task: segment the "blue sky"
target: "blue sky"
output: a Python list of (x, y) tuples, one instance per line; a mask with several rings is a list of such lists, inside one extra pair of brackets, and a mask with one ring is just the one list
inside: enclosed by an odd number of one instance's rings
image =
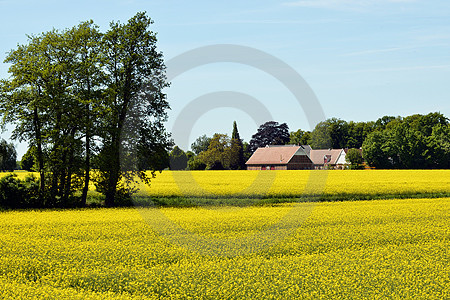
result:
[[(112, 1), (49, 1), (0, 0), (0, 60), (3, 61), (8, 51), (16, 47), (17, 43), (25, 43), (27, 34), (39, 33), (54, 28), (65, 29), (92, 18), (104, 31), (111, 20), (126, 21), (138, 11), (146, 11), (155, 22), (153, 28), (158, 34), (158, 46), (167, 60), (198, 47), (217, 44), (236, 44), (255, 48), (279, 58), (297, 71), (314, 91), (326, 116), (358, 121), (375, 120), (384, 115), (406, 115), (439, 111), (450, 117), (450, 1), (398, 0), (357, 0), (215, 1), (146, 1), (134, 0)], [(284, 85), (269, 75), (249, 66), (231, 63), (215, 63), (193, 69), (175, 78), (166, 92), (172, 108), (167, 125), (169, 132), (182, 109), (191, 101), (205, 94), (220, 91), (234, 91), (247, 94), (259, 100), (271, 113), (274, 120), (287, 123), (291, 130), (311, 129), (303, 110), (294, 97)], [(248, 141), (259, 125), (249, 115), (235, 108), (217, 108), (208, 112), (196, 121), (189, 136), (190, 143), (200, 135), (218, 132), (231, 134), (232, 122), (236, 120), (242, 137)], [(0, 77), (7, 77), (8, 65), (1, 63)], [(26, 150), (26, 146), (18, 145), (19, 159)], [(8, 137), (10, 132), (4, 132), (1, 137)]]

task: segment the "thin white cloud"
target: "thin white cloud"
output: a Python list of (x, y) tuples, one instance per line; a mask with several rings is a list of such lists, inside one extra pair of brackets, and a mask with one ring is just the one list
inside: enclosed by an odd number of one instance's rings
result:
[(286, 6), (309, 7), (317, 8), (334, 9), (360, 9), (366, 7), (383, 4), (402, 3), (412, 3), (418, 0), (298, 0), (300, 1), (286, 2), (282, 4)]

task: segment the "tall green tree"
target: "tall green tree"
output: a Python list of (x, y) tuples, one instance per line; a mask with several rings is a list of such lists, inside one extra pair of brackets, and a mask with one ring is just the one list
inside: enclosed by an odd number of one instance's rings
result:
[(283, 145), (288, 144), (290, 140), (289, 129), (286, 123), (279, 124), (279, 123), (274, 121), (270, 121), (260, 125), (257, 131), (252, 137), (249, 143), (249, 149), (252, 153), (259, 147), (264, 147), (268, 145)]
[(175, 146), (169, 155), (170, 161), (170, 169), (173, 170), (184, 170), (187, 168), (188, 158), (185, 152), (177, 146)]
[(106, 75), (103, 68), (105, 61), (105, 57), (101, 42), (102, 36), (97, 25), (91, 20), (80, 24), (67, 32), (67, 37), (75, 54), (75, 58), (74, 87), (73, 91), (75, 99), (80, 103), (78, 118), (78, 123), (80, 134), (84, 141), (84, 179), (81, 200), (81, 205), (85, 205), (91, 179), (91, 159), (93, 151), (93, 139), (96, 133), (98, 125), (96, 121), (101, 118), (105, 111), (101, 105), (101, 100), (105, 95), (105, 87)]
[(233, 128), (229, 153), (230, 159), (230, 169), (236, 170), (239, 169), (245, 169), (245, 162), (243, 144), (242, 140), (240, 137), (238, 130), (236, 121), (234, 121), (233, 124)]
[(390, 152), (387, 144), (388, 138), (386, 132), (379, 131), (375, 131), (370, 134), (365, 140), (362, 147), (363, 151), (363, 156), (364, 158), (370, 166), (378, 168), (388, 168), (393, 167), (388, 153)]
[[(129, 153), (133, 153), (133, 148), (140, 143), (150, 140), (155, 136), (160, 137), (159, 144), (161, 148), (167, 148), (169, 144), (168, 136), (165, 132), (163, 123), (167, 118), (166, 110), (170, 108), (162, 89), (168, 86), (165, 74), (165, 68), (162, 53), (157, 50), (156, 43), (156, 34), (149, 29), (153, 21), (144, 13), (138, 13), (125, 24), (118, 22), (112, 22), (109, 29), (103, 37), (102, 41), (105, 54), (105, 67), (108, 75), (106, 83), (108, 87), (102, 106), (109, 111), (101, 120), (102, 131), (98, 133), (101, 139), (102, 146), (99, 163), (101, 176), (96, 184), (105, 192), (105, 203), (108, 207), (114, 205), (118, 184), (124, 175), (130, 175), (130, 169), (135, 163), (131, 162), (124, 165), (123, 158), (130, 158)], [(136, 170), (143, 179), (147, 179), (145, 173), (140, 170)]]
[(0, 170), (5, 171), (12, 171), (16, 169), (17, 165), (17, 153), (13, 144), (8, 142), (3, 139), (0, 142)]
[(36, 36), (30, 36), (27, 45), (19, 45), (17, 49), (10, 52), (4, 62), (12, 63), (9, 71), (10, 79), (2, 83), (1, 106), (0, 111), (3, 116), (3, 123), (12, 123), (16, 125), (11, 137), (29, 141), (31, 145), (36, 147), (37, 165), (40, 176), (40, 191), (41, 195), (49, 194), (48, 205), (65, 205), (73, 191), (72, 182), (72, 176), (75, 172), (73, 165), (77, 162), (76, 148), (79, 144), (76, 140), (78, 103), (72, 96), (71, 91), (73, 87), (72, 78), (74, 71), (74, 54), (65, 33), (53, 30)]
[(315, 149), (335, 148), (336, 149), (343, 148), (347, 147), (348, 141), (348, 123), (343, 120), (335, 118), (331, 118), (317, 124), (311, 135), (311, 147)]
[(231, 141), (228, 135), (224, 134), (219, 134), (217, 133), (213, 135), (211, 140), (207, 151), (201, 152), (198, 157), (201, 161), (205, 163), (207, 169), (214, 170), (218, 170), (225, 169), (229, 168), (230, 164), (230, 149)]
[(37, 171), (40, 173), (40, 193), (42, 194), (45, 189), (45, 174), (43, 141), (45, 137), (42, 133), (46, 118), (45, 112), (47, 109), (48, 99), (44, 92), (44, 88), (45, 78), (43, 73), (44, 69), (44, 64), (42, 56), (43, 52), (40, 45), (42, 37), (30, 36), (28, 44), (24, 45), (18, 45), (17, 49), (13, 50), (9, 52), (4, 62), (12, 64), (9, 69), (10, 79), (0, 81), (0, 111), (2, 118), (2, 125), (9, 123), (15, 126), (11, 137), (20, 141), (31, 141), (32, 145), (36, 146)]
[(35, 156), (36, 150), (34, 146), (30, 147), (29, 147), (26, 153), (22, 156), (20, 164), (21, 165), (21, 169), (23, 170), (30, 171), (28, 172), (34, 171), (35, 163)]
[(441, 124), (437, 124), (433, 126), (431, 135), (427, 139), (427, 148), (424, 154), (426, 155), (426, 159), (437, 168), (441, 168), (446, 169), (450, 168), (450, 124), (445, 125)]
[[(13, 138), (26, 141), (35, 149), (36, 168), (40, 175), (40, 194), (48, 206), (54, 205), (65, 206), (76, 190), (82, 189), (81, 204), (85, 203), (91, 175), (91, 157), (95, 154), (99, 171), (96, 183), (100, 191), (105, 194), (107, 205), (112, 207), (119, 183), (124, 176), (129, 179), (137, 174), (147, 182), (164, 165), (159, 158), (168, 160), (167, 151), (172, 144), (164, 126), (167, 116), (166, 111), (169, 107), (163, 90), (167, 85), (162, 54), (156, 50), (156, 34), (149, 29), (153, 21), (144, 13), (138, 13), (125, 24), (113, 22), (105, 34), (99, 32), (98, 27), (89, 21), (62, 31), (54, 30), (30, 37), (27, 43), (8, 53), (5, 62), (10, 64), (10, 79), (0, 81), (0, 111), (3, 125), (10, 123), (14, 124)], [(150, 168), (151, 172), (148, 177), (143, 168)]]
[(199, 137), (191, 144), (191, 148), (193, 152), (197, 155), (198, 155), (203, 151), (209, 150), (208, 149), (211, 139), (211, 137), (206, 136), (208, 135), (203, 135)]
[(331, 137), (329, 130), (329, 125), (326, 121), (322, 121), (317, 124), (311, 134), (311, 142), (310, 146), (314, 149), (325, 149), (332, 148), (333, 143)]

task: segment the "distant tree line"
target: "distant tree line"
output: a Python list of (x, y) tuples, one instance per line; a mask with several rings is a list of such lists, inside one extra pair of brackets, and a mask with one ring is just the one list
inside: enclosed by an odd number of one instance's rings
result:
[[(131, 182), (134, 176), (138, 175), (145, 181), (150, 180), (155, 171), (164, 168), (171, 142), (163, 126), (169, 105), (162, 90), (167, 86), (163, 57), (156, 47), (156, 34), (149, 29), (153, 21), (144, 13), (138, 13), (126, 23), (111, 22), (107, 32), (100, 32), (98, 27), (91, 20), (68, 29), (51, 31), (29, 36), (28, 42), (9, 52), (4, 62), (10, 64), (9, 78), (0, 81), (0, 114), (3, 126), (8, 123), (14, 126), (11, 138), (28, 142), (30, 149), (22, 160), (23, 167), (38, 172), (40, 177), (33, 179), (38, 182), (37, 198), (41, 206), (52, 207), (63, 207), (75, 205), (85, 206), (90, 181), (94, 182), (98, 191), (104, 195), (106, 206), (113, 206), (129, 196), (133, 189)], [(153, 170), (149, 177), (143, 170)], [(9, 185), (13, 186), (14, 179), (9, 178)]]
[(291, 144), (310, 144), (313, 149), (340, 148), (350, 148), (362, 149), (363, 158), (369, 166), (380, 168), (412, 169), (450, 168), (450, 128), (449, 119), (439, 112), (423, 115), (417, 114), (405, 117), (384, 116), (376, 121), (362, 122), (348, 122), (335, 118), (328, 119), (316, 125), (312, 132), (307, 132), (300, 130), (291, 133)]
[(450, 168), (450, 127), (449, 120), (440, 113), (431, 113), (427, 115), (414, 115), (403, 118), (398, 117), (389, 119), (367, 136), (362, 145), (363, 155), (369, 165), (379, 168), (420, 169), (443, 168)]
[(180, 159), (182, 164), (174, 163), (172, 169), (189, 169), (193, 170), (216, 169), (245, 169), (245, 162), (258, 147), (264, 147), (268, 145), (283, 145), (288, 144), (309, 145), (314, 149), (336, 149), (349, 148), (348, 159), (351, 168), (360, 168), (365, 161), (368, 166), (379, 168), (450, 168), (450, 127), (449, 120), (443, 114), (435, 112), (424, 115), (418, 114), (406, 117), (385, 116), (375, 121), (361, 122), (347, 121), (335, 118), (328, 119), (317, 124), (313, 131), (305, 131), (301, 129), (289, 132), (287, 124), (270, 121), (261, 125), (248, 143), (244, 142), (240, 137), (236, 139), (237, 127), (234, 123), (232, 138), (225, 134), (216, 133), (212, 138), (204, 135), (196, 139), (191, 146), (192, 151), (184, 152), (177, 147), (170, 154), (173, 161)]

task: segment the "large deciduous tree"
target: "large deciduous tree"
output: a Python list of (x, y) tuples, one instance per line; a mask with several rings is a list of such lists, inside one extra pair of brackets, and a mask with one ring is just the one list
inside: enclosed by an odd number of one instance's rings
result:
[(191, 148), (193, 152), (197, 155), (198, 155), (203, 151), (207, 151), (211, 140), (211, 138), (205, 135), (203, 135), (199, 137), (191, 144)]
[(286, 123), (279, 124), (279, 123), (274, 121), (270, 121), (263, 124), (259, 127), (257, 131), (252, 137), (249, 144), (249, 149), (252, 153), (259, 147), (264, 147), (268, 145), (284, 145), (290, 142), (290, 138), (289, 129)]
[[(163, 90), (167, 85), (162, 54), (156, 49), (156, 34), (149, 29), (153, 21), (144, 13), (138, 13), (125, 24), (112, 22), (108, 31), (103, 35), (92, 21), (84, 22), (77, 26), (63, 31), (54, 30), (30, 37), (27, 44), (20, 45), (9, 53), (4, 62), (10, 63), (10, 79), (0, 81), (0, 112), (3, 124), (10, 123), (14, 125), (13, 138), (26, 141), (35, 149), (35, 166), (40, 175), (40, 196), (50, 200), (46, 204), (65, 206), (75, 190), (82, 188), (81, 203), (85, 205), (91, 174), (91, 158), (95, 154), (98, 171), (95, 180), (99, 190), (106, 195), (105, 203), (109, 206), (114, 205), (119, 182), (122, 187), (122, 177), (129, 178), (137, 174), (147, 182), (154, 175), (154, 171), (163, 169), (168, 161), (167, 149), (172, 145), (162, 123), (167, 119), (166, 109), (170, 109)], [(151, 169), (151, 176), (147, 176), (143, 169)]]
[(79, 144), (76, 140), (78, 129), (77, 125), (79, 104), (72, 94), (73, 84), (73, 76), (75, 64), (74, 52), (66, 33), (54, 30), (35, 36), (30, 36), (28, 44), (19, 46), (8, 54), (5, 62), (12, 64), (9, 70), (10, 79), (3, 82), (1, 89), (0, 110), (3, 117), (2, 123), (13, 123), (15, 127), (11, 137), (28, 141), (31, 145), (36, 147), (37, 168), (40, 174), (40, 190), (41, 196), (48, 194), (46, 201), (48, 206), (55, 205), (64, 206), (73, 191), (72, 176), (76, 171), (74, 167), (77, 161), (78, 148)]
[(228, 135), (216, 133), (213, 136), (211, 140), (207, 151), (201, 152), (198, 157), (201, 161), (205, 163), (207, 169), (214, 170), (220, 170), (229, 168), (230, 162), (230, 149), (231, 141)]
[(311, 134), (311, 148), (316, 149), (335, 148), (335, 149), (347, 147), (348, 129), (348, 125), (346, 121), (339, 119), (335, 118), (331, 118), (321, 122), (317, 124), (315, 128)]
[[(168, 136), (165, 132), (163, 123), (167, 118), (166, 110), (170, 108), (162, 89), (168, 86), (162, 53), (157, 50), (156, 43), (156, 34), (150, 30), (150, 25), (154, 22), (144, 13), (138, 13), (125, 24), (118, 22), (112, 22), (109, 29), (103, 37), (102, 43), (105, 54), (106, 81), (107, 87), (105, 97), (102, 98), (102, 107), (109, 112), (99, 120), (102, 131), (98, 132), (102, 145), (99, 163), (101, 176), (97, 182), (104, 192), (106, 197), (105, 202), (106, 206), (113, 206), (118, 185), (124, 175), (134, 174), (133, 169), (140, 165), (133, 160), (132, 153), (145, 155), (145, 147), (141, 147), (137, 152), (136, 145), (149, 143), (149, 151), (166, 150), (170, 144)], [(143, 171), (134, 169), (142, 178), (147, 179)], [(124, 158), (131, 159), (125, 163)]]

